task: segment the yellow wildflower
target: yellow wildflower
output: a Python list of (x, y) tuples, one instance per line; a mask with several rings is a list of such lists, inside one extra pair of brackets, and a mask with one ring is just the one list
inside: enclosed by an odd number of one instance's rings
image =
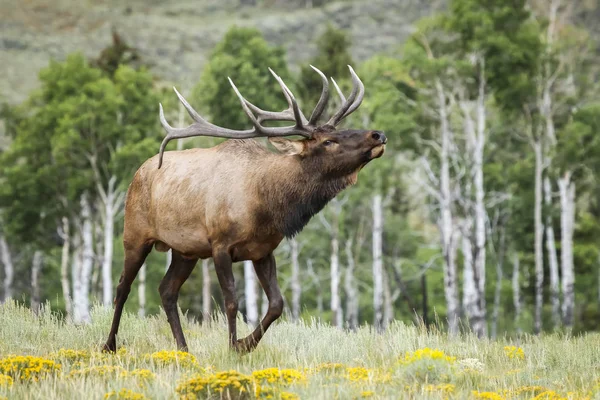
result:
[(542, 392), (537, 395), (532, 399), (534, 400), (567, 400), (567, 398), (562, 396), (554, 391), (550, 390), (549, 390)]
[(18, 356), (12, 355), (0, 360), (0, 374), (8, 375), (15, 379), (37, 381), (42, 378), (53, 372), (58, 372), (61, 368), (61, 364), (58, 364), (53, 361), (39, 357), (29, 356)]
[(373, 391), (362, 391), (361, 393), (361, 397), (364, 398), (368, 398), (374, 396), (375, 392)]
[(346, 378), (351, 381), (354, 382), (366, 381), (369, 380), (370, 370), (362, 367), (349, 367), (347, 368), (346, 369)]
[(267, 368), (269, 369), (258, 370), (253, 372), (252, 375), (255, 380), (260, 383), (281, 384), (289, 384), (301, 382), (305, 382), (306, 378), (304, 374), (294, 369), (289, 369)]
[(150, 354), (149, 358), (157, 364), (162, 365), (167, 365), (176, 364), (182, 367), (197, 367), (198, 363), (196, 357), (189, 353), (180, 351), (168, 351), (164, 350)]
[(513, 346), (505, 346), (504, 349), (505, 353), (509, 359), (515, 359), (522, 360), (526, 357), (525, 356), (523, 349), (519, 347)]
[(484, 392), (474, 391), (472, 392), (473, 396), (477, 399), (494, 400), (506, 400), (501, 395), (495, 392)]
[(340, 374), (345, 373), (346, 365), (339, 363), (334, 363), (328, 362), (326, 363), (321, 363), (314, 367), (307, 370), (307, 373), (312, 374), (324, 372), (327, 374)]
[(251, 397), (253, 385), (253, 381), (251, 377), (240, 373), (234, 370), (215, 373), (207, 377), (199, 375), (193, 377), (178, 385), (176, 391), (181, 397), (186, 399), (205, 398), (217, 394), (222, 398), (227, 398), (232, 400), (239, 399), (247, 399)]
[(5, 387), (9, 387), (13, 385), (13, 380), (11, 376), (7, 375), (0, 374), (0, 388)]
[(143, 394), (139, 393), (126, 389), (122, 389), (119, 392), (113, 391), (105, 394), (103, 399), (129, 400), (147, 400), (148, 398)]
[(413, 352), (407, 352), (404, 358), (399, 361), (404, 364), (409, 364), (419, 360), (439, 360), (444, 361), (450, 363), (455, 363), (456, 357), (449, 356), (445, 354), (442, 350), (437, 349), (423, 348), (424, 349), (419, 349)]
[(62, 348), (56, 352), (50, 354), (48, 358), (55, 359), (59, 359), (66, 360), (72, 362), (77, 361), (88, 360), (91, 356), (89, 352), (81, 350), (77, 350), (67, 349)]
[(138, 378), (142, 380), (149, 381), (153, 380), (155, 378), (155, 374), (151, 371), (147, 369), (135, 369), (131, 371), (124, 371), (121, 376), (128, 377)]

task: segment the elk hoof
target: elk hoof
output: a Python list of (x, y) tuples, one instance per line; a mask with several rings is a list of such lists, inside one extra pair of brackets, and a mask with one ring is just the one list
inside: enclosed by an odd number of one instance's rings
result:
[(244, 338), (246, 339), (240, 339), (236, 341), (233, 345), (233, 349), (239, 354), (243, 355), (249, 353), (255, 349), (256, 345), (253, 340), (248, 340), (248, 338)]
[(107, 342), (102, 348), (102, 352), (105, 353), (116, 353), (116, 343), (109, 343)]

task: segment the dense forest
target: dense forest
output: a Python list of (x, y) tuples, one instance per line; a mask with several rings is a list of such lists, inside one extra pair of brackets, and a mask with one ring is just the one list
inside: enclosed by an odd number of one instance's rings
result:
[[(357, 184), (341, 193), (293, 239), (282, 243), (277, 252), (279, 278), (290, 320), (318, 318), (350, 331), (365, 323), (383, 331), (392, 320), (440, 327), (454, 334), (468, 328), (481, 337), (560, 330), (579, 332), (600, 329), (600, 181), (600, 100), (598, 96), (598, 47), (581, 14), (580, 2), (562, 0), (452, 0), (442, 9), (418, 21), (408, 39), (389, 50), (360, 61), (353, 59), (351, 35), (332, 24), (323, 26), (315, 43), (315, 54), (292, 65), (284, 48), (270, 43), (258, 28), (232, 25), (211, 51), (195, 82), (177, 89), (214, 124), (241, 130), (251, 126), (226, 78), (230, 76), (247, 99), (263, 109), (283, 110), (287, 103), (268, 67), (282, 77), (307, 111), (313, 108), (321, 92), (321, 80), (308, 65), (316, 66), (348, 92), (351, 86), (348, 64), (354, 67), (367, 89), (363, 105), (343, 123), (348, 128), (384, 130), (389, 140), (384, 156), (361, 171)], [(39, 70), (39, 85), (22, 103), (3, 103), (0, 115), (8, 141), (0, 155), (0, 301), (13, 298), (39, 310), (45, 303), (66, 317), (84, 323), (90, 320), (90, 308), (99, 303), (110, 308), (123, 262), (122, 233), (124, 200), (134, 172), (146, 159), (157, 153), (164, 134), (157, 119), (159, 102), (175, 126), (186, 126), (190, 122), (166, 79), (152, 71), (151, 64), (115, 27), (112, 42), (91, 58), (78, 51)], [(203, 319), (221, 308), (220, 290), (210, 260), (203, 260), (183, 287), (179, 305), (189, 318)], [(169, 253), (152, 252), (140, 272), (126, 308), (143, 316), (160, 312), (157, 288), (170, 262)], [(235, 267), (240, 308), (247, 322), (255, 322), (267, 306), (250, 262)], [(173, 141), (167, 150), (213, 146), (222, 139), (198, 138)], [(264, 12), (271, 4), (249, 0), (244, 6)], [(304, 8), (321, 7), (323, 2), (301, 0)]]

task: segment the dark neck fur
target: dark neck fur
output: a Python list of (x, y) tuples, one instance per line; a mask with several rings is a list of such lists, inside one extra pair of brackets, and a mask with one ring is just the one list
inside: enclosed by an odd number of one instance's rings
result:
[(268, 211), (277, 230), (287, 238), (293, 237), (303, 229), (313, 216), (323, 209), (327, 203), (348, 186), (352, 184), (353, 180), (351, 176), (325, 178), (316, 171), (306, 171), (300, 162), (293, 171), (286, 171), (279, 174), (273, 174), (275, 182), (263, 186), (262, 194), (265, 199), (265, 204), (269, 205)]

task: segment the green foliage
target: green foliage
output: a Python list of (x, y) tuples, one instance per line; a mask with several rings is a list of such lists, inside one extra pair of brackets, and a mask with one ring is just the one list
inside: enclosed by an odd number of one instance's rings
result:
[(208, 113), (213, 124), (233, 129), (249, 129), (252, 125), (247, 115), (243, 112), (240, 102), (227, 78), (231, 78), (243, 96), (258, 107), (268, 110), (282, 110), (288, 106), (278, 84), (268, 71), (269, 67), (285, 80), (289, 77), (283, 50), (269, 46), (258, 29), (233, 27), (226, 34), (223, 39), (215, 48), (201, 76), (200, 81), (194, 89), (191, 97), (193, 100), (192, 104), (202, 106)]
[[(343, 90), (348, 87), (350, 76), (348, 70), (348, 65), (353, 66), (354, 63), (350, 54), (351, 41), (347, 33), (342, 30), (337, 29), (331, 25), (327, 25), (326, 29), (323, 33), (317, 40), (317, 54), (309, 63), (322, 71), (326, 77), (333, 77)], [(300, 91), (302, 100), (307, 113), (315, 106), (320, 96), (322, 89), (322, 81), (319, 75), (308, 65), (302, 65), (300, 76)], [(329, 103), (330, 107), (335, 106), (336, 102), (332, 100), (335, 96), (335, 91), (332, 86), (330, 94), (331, 98)]]

